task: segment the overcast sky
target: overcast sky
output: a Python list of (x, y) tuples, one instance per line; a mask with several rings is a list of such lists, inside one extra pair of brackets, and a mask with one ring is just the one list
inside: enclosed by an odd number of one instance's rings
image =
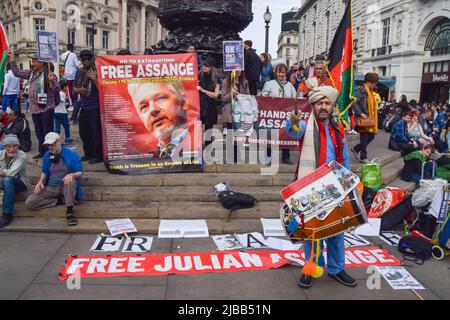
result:
[(263, 17), (268, 5), (272, 15), (272, 19), (270, 25), (269, 46), (269, 50), (273, 57), (276, 57), (278, 36), (281, 31), (281, 17), (282, 13), (290, 11), (291, 8), (296, 7), (300, 7), (301, 0), (253, 0), (253, 6), (254, 20), (241, 34), (242, 40), (252, 40), (254, 44), (252, 48), (256, 49), (258, 54), (265, 52), (265, 23)]

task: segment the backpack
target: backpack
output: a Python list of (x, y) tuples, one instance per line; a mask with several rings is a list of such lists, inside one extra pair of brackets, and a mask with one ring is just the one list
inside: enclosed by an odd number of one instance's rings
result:
[(392, 115), (387, 121), (385, 118), (386, 123), (383, 123), (383, 129), (387, 132), (391, 132), (395, 124), (402, 118), (397, 115)]
[(218, 194), (218, 198), (224, 208), (231, 210), (228, 217), (228, 221), (230, 221), (232, 213), (237, 210), (240, 209), (252, 208), (256, 204), (256, 199), (252, 196), (247, 194), (239, 193), (231, 191), (223, 191)]
[(424, 262), (428, 260), (432, 257), (432, 244), (428, 241), (422, 238), (414, 237), (410, 236), (406, 236), (401, 238), (399, 242), (398, 247), (399, 251), (403, 254), (404, 259), (410, 261), (414, 262), (419, 265), (423, 265)]

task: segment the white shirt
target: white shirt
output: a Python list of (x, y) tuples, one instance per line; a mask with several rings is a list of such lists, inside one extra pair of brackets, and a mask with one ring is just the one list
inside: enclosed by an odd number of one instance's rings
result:
[(66, 94), (63, 92), (61, 91), (59, 92), (60, 96), (60, 102), (58, 106), (56, 106), (54, 113), (63, 113), (67, 114), (66, 101)]
[(296, 96), (296, 91), (293, 85), (289, 82), (280, 85), (276, 80), (272, 80), (267, 82), (266, 82), (262, 91), (262, 95), (265, 96), (276, 98), (295, 98)]
[[(65, 63), (64, 78), (67, 80), (75, 80), (75, 78), (76, 72), (80, 64), (80, 62), (78, 59), (76, 54), (70, 51), (66, 51), (65, 53), (61, 55), (60, 60), (61, 61), (66, 61)], [(67, 62), (66, 60), (67, 57)]]
[(9, 70), (7, 74), (5, 76), (4, 86), (3, 95), (18, 95), (20, 92), (20, 79), (14, 76), (12, 72), (12, 70)]

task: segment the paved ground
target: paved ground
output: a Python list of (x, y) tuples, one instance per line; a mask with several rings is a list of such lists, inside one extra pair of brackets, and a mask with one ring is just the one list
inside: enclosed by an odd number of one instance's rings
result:
[[(299, 268), (288, 266), (277, 270), (191, 275), (173, 275), (158, 277), (146, 277), (82, 279), (81, 290), (68, 290), (66, 284), (58, 280), (58, 271), (69, 254), (90, 255), (89, 249), (95, 241), (96, 235), (79, 235), (24, 233), (6, 233), (0, 233), (0, 241), (2, 249), (0, 256), (0, 299), (120, 299), (195, 300), (199, 299), (210, 300), (248, 299), (263, 300), (313, 300), (317, 299), (366, 300), (418, 300), (417, 296), (410, 291), (400, 290), (395, 291), (382, 279), (381, 290), (369, 290), (366, 285), (368, 275), (365, 269), (352, 269), (347, 271), (359, 281), (357, 288), (347, 288), (326, 277), (316, 282), (313, 288), (304, 291), (298, 288), (296, 282), (300, 272)], [(405, 266), (426, 289), (418, 292), (426, 300), (450, 299), (450, 257), (443, 261), (428, 260), (423, 266), (409, 265)], [(155, 253), (215, 251), (216, 249), (211, 238), (197, 239), (159, 239), (155, 237), (151, 252)], [(377, 238), (368, 238), (374, 245), (382, 245), (397, 257), (401, 258), (396, 248), (389, 247)]]

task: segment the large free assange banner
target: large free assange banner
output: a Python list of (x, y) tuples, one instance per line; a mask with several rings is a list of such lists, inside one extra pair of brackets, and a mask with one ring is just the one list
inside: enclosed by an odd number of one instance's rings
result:
[(95, 60), (98, 74), (103, 136), (103, 152), (107, 168), (111, 173), (122, 174), (139, 174), (198, 171), (202, 169), (202, 129), (200, 115), (199, 93), (197, 89), (198, 81), (198, 68), (195, 53), (182, 54), (142, 56), (100, 56)]

